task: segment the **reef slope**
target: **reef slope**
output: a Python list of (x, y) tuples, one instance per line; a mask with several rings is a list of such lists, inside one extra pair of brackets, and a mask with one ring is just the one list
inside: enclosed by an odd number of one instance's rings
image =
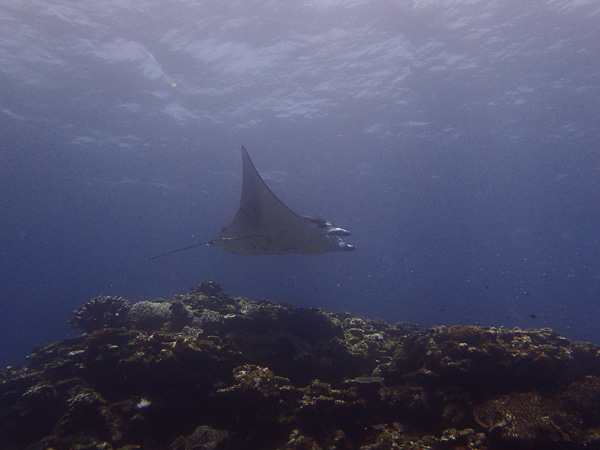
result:
[(519, 448), (600, 448), (600, 347), (587, 343), (571, 341), (547, 329), (527, 330), (471, 326), (437, 327), (425, 330), (406, 323), (393, 324), (314, 309), (297, 308), (289, 304), (229, 297), (214, 281), (205, 281), (190, 293), (165, 301), (140, 302), (133, 305), (119, 297), (96, 297), (73, 313), (72, 323), (86, 333), (33, 351), (25, 368), (10, 367), (0, 373), (0, 448), (5, 449), (236, 449), (308, 449), (469, 448), (488, 449)]

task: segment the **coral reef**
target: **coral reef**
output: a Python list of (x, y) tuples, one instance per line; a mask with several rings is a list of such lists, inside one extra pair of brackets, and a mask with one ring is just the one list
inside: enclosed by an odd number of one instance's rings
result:
[(97, 296), (74, 311), (73, 316), (69, 322), (76, 328), (80, 328), (89, 333), (104, 327), (109, 328), (123, 326), (127, 326), (128, 314), (131, 306), (129, 302), (121, 297), (103, 296)]
[(472, 326), (436, 327), (424, 330), (407, 323), (394, 324), (267, 301), (256, 302), (228, 296), (215, 281), (205, 281), (189, 293), (166, 301), (145, 301), (132, 305), (117, 297), (97, 297), (75, 311), (72, 323), (87, 333), (32, 352), (25, 368), (9, 367), (0, 373), (0, 448), (5, 449), (252, 449), (383, 449), (396, 448), (409, 449), (600, 448), (600, 348), (592, 344), (570, 341), (548, 329), (526, 330)]

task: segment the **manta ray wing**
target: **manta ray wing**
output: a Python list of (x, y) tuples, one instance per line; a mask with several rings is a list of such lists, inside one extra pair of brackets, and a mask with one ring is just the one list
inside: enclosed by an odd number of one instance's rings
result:
[(248, 255), (293, 253), (316, 254), (333, 251), (353, 251), (356, 247), (343, 241), (340, 236), (347, 236), (351, 232), (335, 226), (321, 218), (297, 215), (276, 197), (260, 176), (250, 158), (246, 149), (242, 145), (243, 169), (243, 182), (240, 206), (233, 220), (218, 237), (210, 241), (198, 243), (149, 258), (142, 263), (203, 245), (217, 247), (235, 253)]
[(221, 234), (208, 244), (236, 253), (250, 255), (292, 253), (317, 254), (332, 251), (353, 251), (355, 247), (344, 242), (339, 236), (349, 235), (348, 231), (334, 226), (323, 219), (298, 215), (281, 202), (263, 181), (251, 160), (246, 149), (242, 145), (243, 169), (243, 182), (240, 206), (231, 224), (225, 228)]

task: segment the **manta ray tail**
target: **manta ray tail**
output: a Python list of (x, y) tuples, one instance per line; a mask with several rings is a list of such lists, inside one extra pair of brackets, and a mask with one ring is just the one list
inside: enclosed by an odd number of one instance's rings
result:
[(209, 246), (213, 245), (217, 242), (225, 241), (229, 241), (264, 236), (262, 235), (247, 235), (249, 236), (244, 236), (233, 238), (218, 238), (208, 241), (191, 245), (189, 246), (154, 256), (143, 261), (139, 264), (144, 264), (155, 259), (166, 256), (183, 251), (204, 245)]
[(210, 245), (215, 241), (213, 240), (209, 241), (208, 241), (191, 245), (186, 247), (171, 251), (152, 257), (141, 262), (141, 264), (144, 264), (155, 259), (170, 255), (176, 253), (193, 248), (205, 245), (209, 246)]

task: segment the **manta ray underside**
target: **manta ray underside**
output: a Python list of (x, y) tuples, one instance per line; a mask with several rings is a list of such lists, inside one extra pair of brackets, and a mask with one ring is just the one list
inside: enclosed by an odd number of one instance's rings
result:
[(233, 220), (218, 237), (210, 241), (199, 243), (150, 258), (148, 261), (177, 252), (204, 245), (220, 248), (235, 253), (248, 255), (293, 253), (308, 254), (316, 254), (333, 251), (354, 251), (356, 246), (344, 242), (340, 236), (347, 236), (351, 232), (335, 226), (321, 218), (298, 215), (292, 211), (276, 197), (262, 179), (251, 160), (246, 149), (242, 145), (243, 171), (243, 182), (240, 206)]

